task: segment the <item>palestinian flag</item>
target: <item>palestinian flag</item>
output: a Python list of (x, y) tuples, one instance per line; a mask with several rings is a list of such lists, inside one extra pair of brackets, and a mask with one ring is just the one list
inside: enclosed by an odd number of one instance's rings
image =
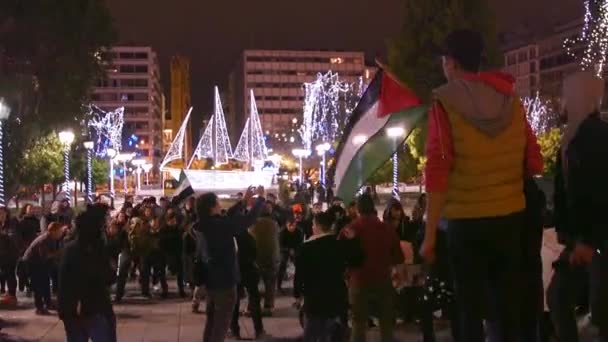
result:
[(171, 201), (173, 205), (177, 206), (181, 204), (182, 202), (195, 193), (192, 187), (184, 170), (182, 170), (180, 174), (179, 182), (177, 187), (175, 190), (174, 195)]
[[(419, 121), (426, 113), (428, 107), (421, 105), (420, 99), (408, 88), (397, 81), (395, 77), (383, 69), (379, 69), (376, 75), (369, 85), (355, 109), (346, 127), (336, 152), (336, 163), (333, 170), (334, 180), (337, 188), (336, 195), (345, 199), (353, 198), (358, 190), (364, 185), (365, 181), (393, 155), (398, 146), (402, 145)], [(387, 128), (400, 127), (404, 129), (405, 134), (396, 141), (387, 135)]]

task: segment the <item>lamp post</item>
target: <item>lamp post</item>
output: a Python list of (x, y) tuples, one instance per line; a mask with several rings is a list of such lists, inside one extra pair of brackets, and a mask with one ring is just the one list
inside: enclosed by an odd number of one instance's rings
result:
[(331, 146), (329, 143), (324, 143), (317, 146), (316, 147), (317, 154), (322, 157), (321, 172), (321, 182), (325, 187), (326, 179), (326, 152), (330, 150)]
[(10, 115), (10, 110), (8, 106), (4, 102), (1, 98), (0, 101), (0, 207), (6, 207), (5, 199), (4, 182), (3, 147), (3, 124), (4, 120), (8, 119), (9, 113)]
[(299, 175), (300, 183), (302, 186), (303, 182), (303, 158), (307, 158), (311, 153), (311, 151), (306, 149), (295, 149), (291, 152), (295, 157), (299, 158)]
[(87, 141), (83, 143), (84, 146), (87, 151), (87, 168), (86, 173), (87, 171), (86, 190), (87, 202), (90, 203), (94, 202), (93, 201), (92, 194), (93, 191), (92, 186), (92, 153), (94, 145), (94, 141)]
[(146, 163), (142, 165), (142, 168), (146, 175), (146, 185), (149, 185), (149, 173), (151, 170), (153, 166), (154, 165), (150, 163)]
[(135, 170), (137, 178), (136, 185), (136, 193), (140, 191), (141, 189), (141, 177), (142, 167), (145, 163), (146, 165), (146, 160), (142, 159), (135, 159), (130, 162), (135, 166), (136, 166), (136, 170)]
[(391, 127), (387, 129), (387, 134), (393, 141), (395, 151), (393, 155), (393, 187), (392, 194), (394, 198), (399, 199), (399, 195), (398, 172), (398, 164), (397, 143), (397, 139), (403, 137), (405, 134), (405, 129), (402, 127)]
[(117, 152), (116, 150), (112, 148), (108, 148), (107, 151), (107, 155), (109, 158), (109, 177), (110, 185), (109, 183), (110, 193), (111, 206), (113, 209), (114, 205), (115, 192), (114, 185), (114, 157), (116, 156)]
[(125, 197), (127, 196), (128, 189), (127, 182), (127, 162), (133, 159), (135, 155), (134, 153), (121, 153), (117, 155), (116, 154), (115, 160), (118, 162), (122, 162), (123, 164), (123, 189)]
[[(360, 146), (365, 143), (368, 139), (368, 136), (361, 134), (353, 137), (352, 142), (356, 147)], [(357, 168), (359, 177), (361, 177), (362, 171), (362, 167), (363, 167), (361, 158), (357, 158)], [(364, 181), (362, 178), (360, 187), (357, 192), (360, 196), (363, 192), (363, 186)]]
[(69, 164), (70, 147), (73, 142), (75, 137), (73, 132), (69, 131), (63, 131), (59, 133), (59, 139), (64, 148), (63, 153), (64, 151), (64, 176), (65, 178), (63, 186), (63, 191), (65, 192), (67, 200), (71, 200), (71, 196), (69, 186), (70, 179)]

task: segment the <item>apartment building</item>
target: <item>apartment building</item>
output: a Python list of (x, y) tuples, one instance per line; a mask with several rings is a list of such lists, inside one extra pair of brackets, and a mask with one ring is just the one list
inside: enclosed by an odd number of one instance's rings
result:
[(150, 46), (115, 46), (106, 52), (111, 62), (107, 66), (106, 77), (98, 81), (92, 95), (91, 102), (107, 112), (125, 106), (124, 118), (123, 135), (127, 137), (133, 135), (137, 136), (137, 142), (135, 149), (141, 157), (156, 165), (162, 157), (162, 91), (160, 83), (159, 66), (156, 52)]

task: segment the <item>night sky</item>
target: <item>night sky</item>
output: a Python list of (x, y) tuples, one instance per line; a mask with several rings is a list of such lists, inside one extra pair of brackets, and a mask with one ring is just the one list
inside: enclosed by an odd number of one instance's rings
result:
[[(171, 55), (180, 53), (191, 57), (192, 100), (198, 117), (211, 112), (212, 87), (215, 83), (224, 88), (227, 84), (228, 75), (242, 50), (246, 48), (279, 49), (337, 49), (366, 51), (367, 59), (373, 60), (375, 56), (384, 54), (386, 39), (393, 37), (399, 32), (402, 14), (400, 7), (401, 0), (226, 0), (222, 1), (204, 0), (106, 0), (114, 19), (121, 43), (132, 43), (152, 46), (159, 54), (165, 95), (169, 94), (168, 60)], [(583, 0), (490, 0), (494, 4), (500, 30), (503, 31), (515, 26), (526, 25), (537, 30), (546, 29), (555, 23), (582, 15)]]

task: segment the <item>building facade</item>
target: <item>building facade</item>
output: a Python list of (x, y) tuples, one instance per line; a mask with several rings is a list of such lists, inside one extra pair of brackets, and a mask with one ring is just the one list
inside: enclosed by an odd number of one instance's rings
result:
[(516, 81), (516, 91), (520, 97), (531, 97), (535, 95), (539, 89), (539, 85), (540, 81), (539, 76), (540, 72), (538, 64), (538, 45), (534, 44), (530, 44), (509, 50), (504, 56), (504, 71), (512, 75)]
[[(250, 112), (250, 89), (254, 92), (263, 132), (271, 136), (293, 133), (293, 121), (302, 122), (304, 96), (303, 83), (315, 81), (318, 73), (324, 73), (331, 71), (337, 73), (341, 79), (350, 83), (357, 83), (362, 76), (371, 79), (373, 71), (366, 69), (363, 52), (317, 51), (258, 50), (245, 50), (240, 57), (236, 67), (231, 74), (228, 99), (236, 122), (228, 122), (228, 126), (236, 124), (237, 129), (231, 129), (232, 134), (241, 131)], [(231, 136), (233, 141), (237, 140), (239, 136)]]
[[(123, 137), (129, 137), (135, 135), (137, 139), (136, 146), (131, 147), (143, 158), (157, 166), (162, 155), (162, 91), (160, 80), (159, 65), (156, 52), (149, 46), (116, 46), (106, 52), (111, 62), (107, 65), (105, 78), (98, 81), (92, 95), (91, 102), (107, 112), (125, 106), (124, 116)], [(125, 150), (130, 148), (125, 146)]]
[[(181, 56), (172, 56), (170, 63), (171, 87), (171, 109), (170, 113), (171, 117), (171, 137), (175, 136), (186, 116), (191, 106), (190, 73), (190, 61), (187, 57)], [(186, 161), (192, 153), (192, 140), (191, 123), (191, 119), (186, 132), (183, 154)]]

